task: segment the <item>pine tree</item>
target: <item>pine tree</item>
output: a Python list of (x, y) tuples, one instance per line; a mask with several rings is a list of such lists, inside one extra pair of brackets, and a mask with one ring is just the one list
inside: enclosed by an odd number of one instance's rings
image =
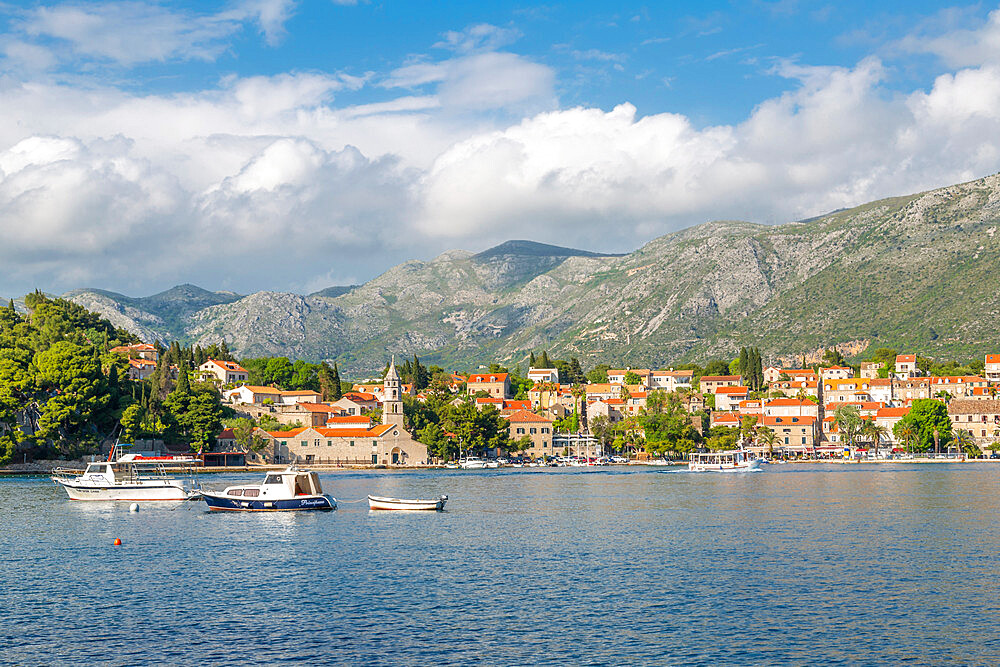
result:
[(540, 359), (540, 368), (552, 368), (551, 362), (546, 351), (543, 350)]
[(578, 359), (574, 357), (571, 357), (570, 362), (570, 378), (569, 382), (574, 384), (577, 383), (585, 383), (586, 379), (580, 363)]
[(536, 359), (533, 350), (530, 354), (529, 361), (529, 368), (535, 367), (536, 363)]
[(220, 343), (219, 352), (221, 360), (230, 361), (234, 360), (228, 348), (227, 344), (225, 340)]

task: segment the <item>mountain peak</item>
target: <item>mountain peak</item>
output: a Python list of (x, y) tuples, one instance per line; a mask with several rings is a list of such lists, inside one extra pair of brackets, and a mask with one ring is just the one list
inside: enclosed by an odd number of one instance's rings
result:
[(482, 261), (501, 256), (511, 255), (533, 257), (555, 257), (562, 258), (578, 256), (583, 257), (604, 257), (623, 256), (619, 254), (593, 252), (563, 247), (527, 240), (510, 240), (474, 255), (471, 259)]

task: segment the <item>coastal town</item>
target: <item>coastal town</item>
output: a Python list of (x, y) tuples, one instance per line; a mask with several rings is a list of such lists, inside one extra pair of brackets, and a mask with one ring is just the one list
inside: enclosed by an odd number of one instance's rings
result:
[[(664, 369), (596, 367), (583, 381), (580, 367), (529, 365), (525, 374), (497, 365), (466, 373), (435, 370), (434, 382), (419, 387), (412, 377), (402, 378), (393, 358), (384, 376), (354, 383), (335, 400), (325, 400), (324, 392), (250, 384), (251, 372), (235, 361), (208, 359), (192, 371), (195, 378), (216, 385), (226, 406), (253, 429), (240, 436), (236, 427), (223, 428), (201, 454), (206, 463), (221, 465), (237, 463), (282, 464), (295, 461), (344, 466), (425, 466), (473, 455), (489, 461), (526, 463), (564, 460), (645, 462), (681, 458), (689, 452), (726, 449), (741, 445), (761, 456), (788, 459), (880, 460), (914, 456), (993, 457), (1000, 437), (1000, 354), (984, 354), (982, 364), (969, 364), (973, 374), (933, 375), (931, 362), (915, 354), (881, 350), (879, 358), (848, 365), (833, 349), (828, 358), (808, 369), (762, 364), (759, 351), (744, 349), (723, 375), (707, 373), (726, 364)], [(412, 407), (434, 402), (467, 406), (502, 419), (505, 445), (477, 448), (446, 428), (438, 436), (452, 443), (452, 450), (430, 450), (423, 431), (415, 432)], [(114, 349), (127, 358), (131, 378), (142, 381), (157, 364), (157, 347), (143, 343)], [(443, 451), (458, 451), (458, 456), (441, 455)]]

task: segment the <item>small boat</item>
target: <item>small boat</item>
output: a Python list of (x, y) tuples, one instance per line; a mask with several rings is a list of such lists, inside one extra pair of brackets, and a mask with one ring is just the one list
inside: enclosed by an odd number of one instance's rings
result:
[(409, 510), (442, 511), (444, 507), (445, 503), (448, 499), (447, 495), (440, 496), (436, 499), (429, 500), (411, 499), (402, 499), (386, 497), (369, 496), (368, 497), (369, 506), (371, 510)]
[(482, 469), (486, 467), (486, 462), (482, 459), (478, 457), (469, 457), (459, 461), (459, 467), (463, 469)]
[(84, 471), (59, 468), (53, 471), (52, 481), (64, 488), (71, 500), (96, 501), (182, 501), (198, 498), (198, 492), (191, 490), (182, 480), (168, 475), (164, 466), (189, 466), (199, 461), (195, 458), (178, 456), (146, 457), (135, 454), (127, 454), (116, 457), (127, 445), (115, 445), (107, 461), (89, 463)]
[(282, 511), (327, 510), (336, 509), (337, 504), (335, 498), (323, 493), (318, 476), (315, 472), (301, 471), (292, 466), (282, 471), (267, 473), (263, 482), (259, 484), (227, 486), (222, 492), (201, 491), (202, 496), (212, 511)]
[(688, 466), (690, 471), (701, 472), (748, 472), (760, 470), (764, 459), (758, 458), (751, 452), (740, 449), (736, 450), (696, 453), (690, 453)]

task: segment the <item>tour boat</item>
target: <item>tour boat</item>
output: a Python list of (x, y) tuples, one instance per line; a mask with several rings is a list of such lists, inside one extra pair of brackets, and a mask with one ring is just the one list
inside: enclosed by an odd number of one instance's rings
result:
[(756, 457), (753, 453), (746, 450), (731, 450), (725, 451), (698, 453), (691, 453), (689, 459), (689, 470), (699, 472), (707, 471), (722, 472), (747, 472), (760, 470), (764, 460)]
[(59, 468), (54, 471), (51, 479), (65, 489), (70, 499), (96, 501), (182, 501), (198, 497), (198, 493), (188, 488), (182, 480), (167, 475), (165, 465), (190, 465), (196, 463), (196, 458), (175, 456), (152, 457), (130, 454), (112, 460), (121, 447), (116, 445), (107, 461), (89, 463), (83, 472)]
[(371, 510), (409, 510), (442, 511), (449, 496), (443, 495), (433, 500), (422, 500), (402, 499), (386, 497), (369, 496), (368, 497), (369, 506)]
[(459, 461), (459, 467), (463, 469), (481, 469), (486, 467), (486, 463), (483, 459), (476, 457), (469, 457)]
[(337, 505), (335, 498), (323, 493), (318, 476), (315, 472), (301, 471), (291, 466), (286, 470), (267, 473), (263, 482), (259, 484), (243, 484), (226, 487), (222, 492), (211, 492), (202, 490), (201, 494), (211, 510), (226, 511), (267, 511), (306, 510), (335, 510)]

